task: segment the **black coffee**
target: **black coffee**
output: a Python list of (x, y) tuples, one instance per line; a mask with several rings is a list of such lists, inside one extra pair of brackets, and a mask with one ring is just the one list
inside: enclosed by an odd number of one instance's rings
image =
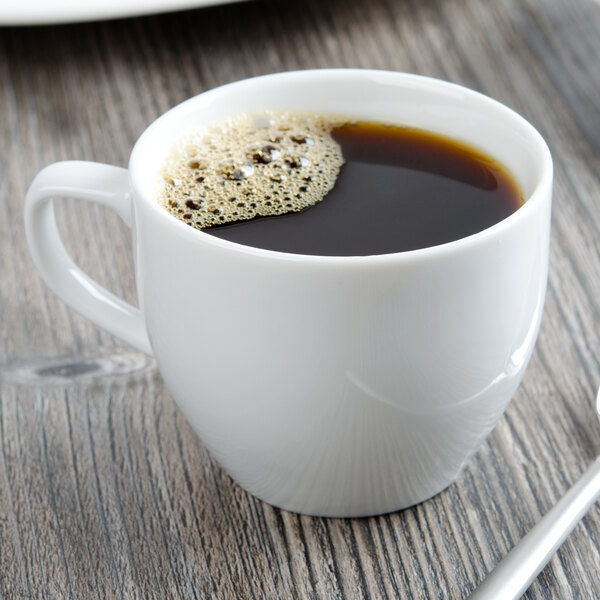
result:
[[(229, 204), (242, 203), (248, 207), (266, 194), (281, 207), (273, 216), (243, 216), (246, 220), (221, 224), (217, 221), (202, 230), (212, 235), (245, 245), (291, 253), (315, 255), (352, 256), (392, 253), (434, 246), (462, 238), (486, 229), (510, 215), (522, 205), (523, 201), (519, 187), (504, 167), (491, 158), (468, 146), (435, 134), (419, 130), (376, 123), (338, 123), (328, 129), (331, 138), (323, 138), (324, 145), (332, 138), (339, 146), (343, 160), (341, 168), (335, 152), (314, 153), (320, 142), (314, 130), (308, 134), (296, 133), (278, 125), (279, 133), (255, 152), (247, 150), (248, 164), (220, 175), (241, 192)], [(179, 219), (195, 219), (197, 213), (187, 207), (211, 201), (210, 194), (190, 200), (176, 201)], [(278, 159), (268, 166), (268, 187), (248, 183), (273, 156)], [(314, 189), (323, 195), (304, 209), (296, 204)], [(303, 153), (311, 157), (312, 164), (299, 164)], [(288, 147), (297, 154), (285, 159)], [(233, 222), (236, 218), (232, 208), (227, 219)], [(300, 180), (312, 168), (303, 186)], [(331, 180), (329, 186), (314, 177)], [(271, 173), (278, 173), (284, 178), (279, 181)], [(295, 188), (289, 187), (296, 179), (299, 183)], [(284, 214), (286, 210), (299, 210)]]

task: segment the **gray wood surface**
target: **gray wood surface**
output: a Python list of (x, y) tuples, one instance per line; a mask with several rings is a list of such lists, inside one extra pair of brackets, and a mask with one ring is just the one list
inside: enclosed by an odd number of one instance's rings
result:
[[(0, 28), (0, 598), (347, 598), (465, 598), (517, 541), (571, 485), (600, 451), (600, 427), (594, 415), (593, 399), (600, 374), (600, 4), (595, 0), (299, 0), (251, 2), (145, 18), (54, 27)], [(415, 508), (375, 518), (350, 520), (307, 518), (275, 509), (243, 493), (210, 457), (175, 406), (152, 362), (75, 314), (45, 288), (28, 258), (22, 223), (22, 203), (27, 185), (42, 165), (71, 157), (125, 165), (134, 140), (155, 117), (182, 100), (220, 84), (261, 73), (328, 66), (385, 68), (427, 74), (467, 85), (501, 100), (531, 120), (547, 138), (557, 164), (549, 285), (540, 337), (527, 374), (505, 416), (453, 486)], [(107, 210), (66, 199), (60, 206), (59, 221), (67, 245), (81, 267), (117, 294), (136, 302), (129, 231)], [(600, 508), (594, 507), (526, 594), (526, 598), (600, 598)]]

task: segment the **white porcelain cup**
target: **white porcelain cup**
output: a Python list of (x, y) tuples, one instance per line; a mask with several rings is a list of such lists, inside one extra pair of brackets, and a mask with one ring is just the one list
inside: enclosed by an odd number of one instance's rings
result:
[[(292, 511), (325, 516), (367, 516), (397, 510), (425, 500), (449, 485), (501, 416), (522, 377), (537, 337), (546, 289), (551, 205), (552, 160), (541, 135), (519, 115), (492, 99), (450, 83), (410, 74), (364, 70), (318, 70), (283, 73), (245, 80), (208, 91), (177, 106), (153, 123), (137, 141), (127, 169), (87, 162), (59, 162), (40, 171), (28, 191), (25, 209), (26, 233), (34, 263), (49, 287), (82, 315), (154, 357), (174, 399), (211, 453), (241, 486), (263, 500)], [(268, 108), (312, 111), (396, 123), (434, 131), (471, 144), (505, 164), (521, 185), (527, 202), (513, 214), (485, 231), (450, 243), (414, 251), (375, 256), (337, 257), (286, 254), (232, 243), (191, 228), (166, 212), (155, 200), (156, 173), (172, 143), (186, 130), (241, 112), (253, 112)], [(77, 197), (112, 207), (133, 230), (139, 310), (114, 296), (85, 275), (66, 254), (55, 225), (51, 199), (61, 196)]]

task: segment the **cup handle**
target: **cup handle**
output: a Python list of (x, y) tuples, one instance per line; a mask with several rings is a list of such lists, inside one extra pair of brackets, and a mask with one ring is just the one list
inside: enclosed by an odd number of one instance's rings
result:
[(104, 164), (81, 161), (66, 161), (52, 164), (40, 171), (31, 184), (26, 195), (24, 215), (26, 236), (32, 258), (42, 278), (51, 290), (86, 318), (149, 355), (152, 353), (142, 312), (102, 287), (77, 267), (64, 248), (56, 225), (52, 199), (60, 196), (72, 197), (101, 204), (112, 208), (130, 228), (132, 223), (132, 211), (127, 170)]

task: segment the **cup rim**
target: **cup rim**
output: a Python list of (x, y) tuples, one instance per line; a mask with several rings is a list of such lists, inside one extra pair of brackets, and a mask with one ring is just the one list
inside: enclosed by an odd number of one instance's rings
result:
[(458, 92), (499, 112), (505, 117), (517, 123), (528, 136), (528, 143), (535, 147), (536, 159), (541, 166), (539, 178), (532, 193), (527, 197), (523, 205), (514, 212), (497, 223), (479, 232), (442, 244), (411, 250), (380, 254), (339, 256), (292, 253), (245, 245), (220, 238), (191, 227), (175, 217), (158, 204), (155, 198), (141, 192), (133, 195), (163, 219), (166, 227), (174, 227), (173, 232), (193, 243), (202, 243), (249, 255), (278, 260), (310, 262), (315, 263), (353, 263), (415, 260), (466, 249), (500, 235), (514, 223), (522, 219), (547, 197), (551, 191), (553, 174), (553, 163), (550, 151), (543, 137), (532, 124), (514, 110), (486, 95), (461, 85), (439, 79), (417, 74), (386, 70), (337, 68), (331, 69), (325, 68), (278, 72), (239, 80), (211, 89), (190, 98), (173, 107), (151, 123), (138, 139), (131, 153), (128, 167), (129, 173), (130, 189), (134, 190), (138, 187), (135, 183), (140, 170), (137, 163), (143, 147), (159, 125), (188, 111), (195, 105), (211, 101), (235, 88), (242, 94), (244, 87), (279, 78), (283, 83), (287, 80), (328, 81), (336, 77), (353, 77), (394, 83), (403, 83), (434, 90)]

